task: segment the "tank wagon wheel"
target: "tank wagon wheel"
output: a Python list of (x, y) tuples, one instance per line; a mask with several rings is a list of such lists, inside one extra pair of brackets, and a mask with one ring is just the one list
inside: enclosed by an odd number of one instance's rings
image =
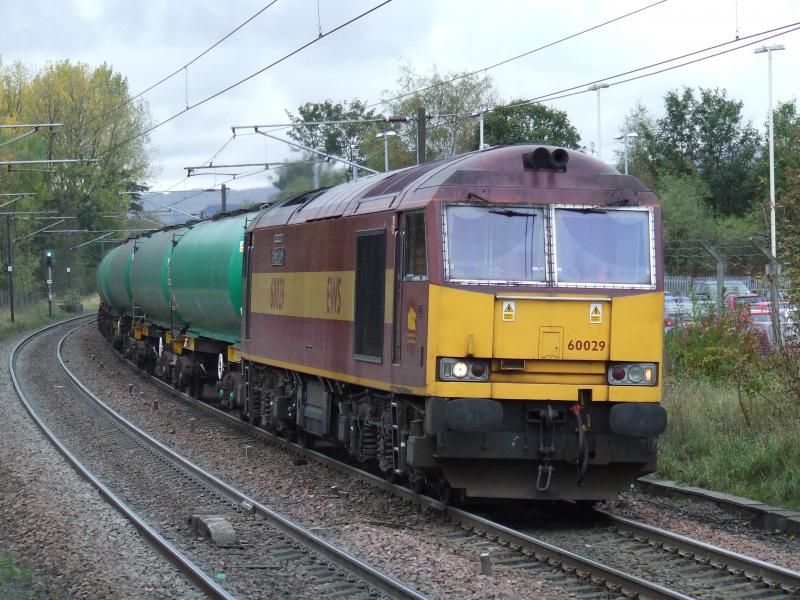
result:
[(197, 376), (193, 376), (188, 386), (190, 395), (194, 398), (198, 400), (202, 400), (203, 398), (204, 384), (201, 377)]

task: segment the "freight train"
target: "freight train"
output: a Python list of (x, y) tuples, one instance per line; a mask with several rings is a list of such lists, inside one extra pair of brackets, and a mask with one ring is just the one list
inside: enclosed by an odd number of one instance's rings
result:
[(663, 378), (662, 343), (663, 276), (660, 207), (654, 194), (638, 181), (585, 154), (547, 146), (519, 145), (496, 147), (315, 190), (256, 210), (168, 228), (126, 242), (107, 253), (98, 268), (99, 328), (117, 348), (143, 368), (195, 396), (239, 412), (245, 420), (310, 445), (320, 441), (345, 449), (355, 460), (376, 466), (388, 477), (455, 502), (467, 497), (591, 501), (612, 497), (655, 467), (657, 438), (666, 428), (666, 413), (660, 403)]

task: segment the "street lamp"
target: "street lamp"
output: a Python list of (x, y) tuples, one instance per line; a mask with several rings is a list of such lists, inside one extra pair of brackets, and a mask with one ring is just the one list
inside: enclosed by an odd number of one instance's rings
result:
[(384, 172), (388, 172), (388, 136), (395, 136), (398, 134), (394, 131), (387, 131), (379, 133), (376, 137), (383, 137), (384, 143)]
[(769, 156), (770, 178), (770, 201), (771, 249), (772, 257), (776, 259), (776, 209), (775, 192), (774, 169), (774, 144), (773, 133), (774, 121), (772, 95), (772, 52), (785, 49), (785, 45), (780, 44), (769, 46), (763, 46), (755, 49), (754, 53), (758, 54), (763, 53), (768, 53), (768, 87), (769, 109)]
[(597, 157), (602, 161), (602, 141), (601, 118), (601, 109), (600, 90), (609, 87), (609, 84), (604, 82), (591, 85), (586, 89), (589, 91), (597, 91)]
[(627, 132), (626, 134), (613, 138), (618, 141), (620, 140), (624, 140), (624, 174), (628, 176), (628, 154), (629, 138), (633, 137), (634, 138), (638, 137), (638, 134), (635, 132)]

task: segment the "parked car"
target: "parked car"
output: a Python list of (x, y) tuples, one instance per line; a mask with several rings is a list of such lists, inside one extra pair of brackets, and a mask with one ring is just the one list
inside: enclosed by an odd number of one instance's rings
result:
[(681, 328), (691, 323), (693, 319), (693, 311), (692, 300), (687, 296), (675, 295), (665, 291), (664, 302), (664, 325), (665, 331), (670, 331), (675, 328)]
[[(761, 353), (765, 355), (769, 354), (773, 351), (775, 342), (775, 330), (772, 324), (772, 318), (771, 305), (768, 301), (762, 304), (753, 304), (749, 315), (747, 321), (749, 327), (758, 333), (760, 349)], [(793, 319), (794, 311), (787, 307), (780, 310), (780, 334), (784, 341), (792, 343), (791, 338), (795, 337), (795, 324)]]
[[(717, 281), (698, 281), (694, 283), (694, 295), (699, 299), (715, 300), (717, 296)], [(744, 295), (748, 295), (753, 293), (744, 282), (736, 280), (724, 280), (723, 285), (723, 291), (725, 295), (735, 294)]]

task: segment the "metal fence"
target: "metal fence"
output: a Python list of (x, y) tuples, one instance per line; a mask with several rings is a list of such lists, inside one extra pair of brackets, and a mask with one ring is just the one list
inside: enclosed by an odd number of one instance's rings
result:
[[(665, 278), (665, 291), (672, 294), (680, 296), (691, 296), (693, 290), (697, 288), (697, 284), (701, 282), (714, 285), (717, 281), (717, 277), (711, 277), (672, 276), (667, 275)], [(745, 284), (749, 290), (757, 292), (763, 292), (764, 282), (749, 276), (731, 276), (725, 275), (724, 282), (740, 282)]]

